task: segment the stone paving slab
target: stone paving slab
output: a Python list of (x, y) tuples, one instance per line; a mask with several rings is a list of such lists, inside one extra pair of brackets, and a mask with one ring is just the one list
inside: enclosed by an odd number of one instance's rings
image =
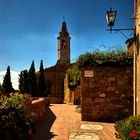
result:
[(99, 125), (86, 124), (82, 124), (80, 127), (80, 129), (91, 130), (103, 130), (103, 126)]
[(97, 136), (95, 133), (90, 133), (78, 132), (74, 132), (76, 133), (71, 133), (69, 137), (69, 140), (99, 140), (98, 134)]

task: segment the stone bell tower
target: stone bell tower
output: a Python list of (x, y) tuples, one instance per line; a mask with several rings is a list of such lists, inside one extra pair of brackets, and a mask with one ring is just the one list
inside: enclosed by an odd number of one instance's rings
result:
[(64, 22), (63, 20), (61, 30), (58, 35), (57, 40), (58, 38), (58, 57), (57, 64), (64, 65), (69, 65), (70, 63), (70, 42), (71, 36), (70, 38), (67, 28), (65, 20)]

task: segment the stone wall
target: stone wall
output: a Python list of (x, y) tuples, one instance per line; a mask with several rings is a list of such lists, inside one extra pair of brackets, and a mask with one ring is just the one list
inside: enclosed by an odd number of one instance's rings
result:
[(75, 87), (71, 93), (71, 100), (72, 104), (77, 105), (81, 104), (80, 103), (80, 85), (79, 87)]
[[(48, 96), (50, 97), (43, 97), (41, 98), (46, 100), (46, 104), (59, 104), (63, 103), (64, 100), (63, 97), (54, 97)], [(39, 98), (41, 97), (32, 97), (32, 99), (37, 100), (41, 99)]]
[(56, 97), (63, 97), (64, 95), (64, 79), (66, 71), (67, 70), (69, 66), (63, 65), (57, 65), (50, 67), (44, 70), (45, 76), (45, 78), (47, 82), (46, 83), (47, 88), (49, 83), (49, 88), (48, 92), (49, 96)]
[(63, 97), (48, 97), (44, 98), (50, 103), (48, 104), (62, 104), (64, 101)]
[(31, 110), (33, 112), (36, 114), (36, 120), (41, 119), (44, 115), (46, 112), (46, 105), (47, 103), (45, 99), (41, 98), (37, 99), (32, 101)]
[(135, 10), (134, 8), (135, 12), (134, 10), (136, 21), (135, 19), (136, 34), (136, 44), (135, 42), (136, 46), (136, 50), (135, 54), (136, 58), (136, 61), (134, 65), (135, 65), (135, 91), (136, 89), (135, 93), (136, 91), (135, 102), (136, 100), (135, 113), (133, 114), (140, 115), (140, 0), (134, 1), (135, 3)]
[(70, 103), (71, 101), (71, 92), (69, 88), (68, 87), (68, 75), (66, 73), (64, 81), (64, 102), (66, 103)]
[(126, 53), (134, 53), (135, 49), (135, 45), (134, 38), (130, 38), (128, 39), (127, 39), (125, 43), (126, 43)]
[(80, 86), (76, 87), (72, 90), (69, 89), (68, 84), (68, 78), (67, 73), (64, 80), (64, 102), (67, 103), (71, 103), (75, 105), (79, 105), (80, 103)]
[(82, 69), (81, 82), (81, 95), (82, 93), (81, 106), (82, 120), (102, 121), (109, 122), (113, 122), (117, 120), (123, 119), (127, 117), (132, 114), (133, 114), (133, 70), (132, 66), (126, 67), (120, 67), (98, 66), (94, 66), (92, 67), (86, 67)]

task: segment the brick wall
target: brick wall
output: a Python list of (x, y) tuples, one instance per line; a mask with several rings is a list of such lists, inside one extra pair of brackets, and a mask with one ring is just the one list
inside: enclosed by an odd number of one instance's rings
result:
[(82, 111), (81, 109), (82, 120), (103, 121), (109, 122), (113, 122), (117, 120), (122, 119), (132, 114), (133, 112), (133, 70), (132, 66), (126, 67), (110, 67), (108, 66), (104, 67), (98, 66), (94, 66), (92, 67), (86, 67), (82, 69), (81, 82), (81, 96), (82, 94), (81, 101), (81, 105)]

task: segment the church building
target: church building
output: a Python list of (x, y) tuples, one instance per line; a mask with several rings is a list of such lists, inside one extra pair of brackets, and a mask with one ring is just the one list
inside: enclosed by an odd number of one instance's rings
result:
[(48, 68), (44, 69), (44, 74), (46, 79), (47, 89), (48, 96), (55, 97), (63, 97), (64, 95), (64, 79), (66, 71), (69, 67), (71, 62), (70, 61), (70, 43), (71, 37), (69, 35), (67, 28), (66, 22), (64, 20), (62, 24), (61, 30), (58, 35), (57, 40), (58, 38), (58, 57), (56, 65), (52, 66)]

